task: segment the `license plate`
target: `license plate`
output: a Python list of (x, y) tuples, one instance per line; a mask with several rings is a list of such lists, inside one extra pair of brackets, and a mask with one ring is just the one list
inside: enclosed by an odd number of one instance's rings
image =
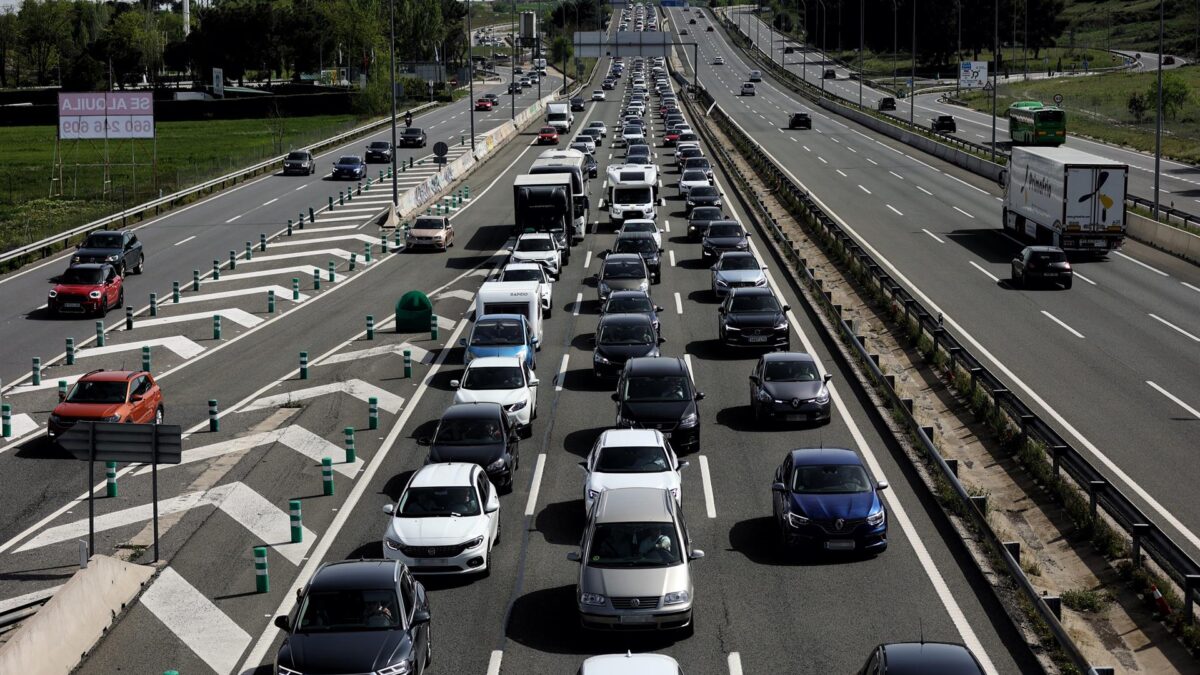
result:
[(65, 308), (77, 309), (81, 307), (81, 303), (64, 303), (63, 306)]
[(825, 543), (825, 549), (833, 551), (842, 551), (853, 550), (856, 548), (856, 544), (854, 540), (830, 540)]
[(769, 336), (747, 336), (747, 341), (757, 343), (762, 342), (766, 342)]
[(423, 566), (443, 566), (447, 564), (448, 559), (442, 558), (429, 558), (425, 559), (421, 559), (419, 563)]
[(619, 618), (619, 622), (623, 624), (638, 624), (653, 623), (655, 619), (654, 615), (646, 614), (635, 614), (631, 615), (621, 615)]
[(810, 419), (810, 415), (801, 413), (802, 414), (789, 414), (785, 416), (785, 421), (807, 421)]

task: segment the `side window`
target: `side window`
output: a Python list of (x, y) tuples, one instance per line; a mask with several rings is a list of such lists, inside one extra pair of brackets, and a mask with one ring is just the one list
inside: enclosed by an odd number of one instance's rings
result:
[(152, 388), (154, 384), (150, 377), (146, 376), (142, 376), (141, 393), (148, 393)]
[(490, 483), (485, 474), (481, 472), (476, 478), (476, 482), (480, 500), (482, 505), (486, 506), (489, 498), (489, 489)]
[(138, 244), (138, 240), (136, 234), (129, 234), (128, 246), (132, 247)]
[(411, 574), (406, 570), (400, 581), (400, 590), (402, 601), (404, 606), (402, 611), (407, 619), (411, 621), (416, 602), (414, 589), (413, 588)]
[(690, 552), (691, 548), (691, 544), (690, 533), (686, 524), (682, 506), (677, 503), (674, 503), (673, 508), (676, 512), (679, 527), (682, 533), (683, 539), (685, 543), (684, 552)]
[(110, 282), (114, 281), (116, 277), (116, 272), (114, 268), (109, 267), (107, 271), (106, 282)]
[(143, 377), (138, 377), (131, 381), (129, 387), (129, 392), (130, 396), (140, 394), (142, 393), (142, 384), (145, 378)]

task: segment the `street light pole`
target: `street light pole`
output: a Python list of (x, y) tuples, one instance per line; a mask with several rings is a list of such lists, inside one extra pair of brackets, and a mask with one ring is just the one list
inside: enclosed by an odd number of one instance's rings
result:
[(511, 79), (509, 87), (510, 99), (510, 119), (515, 120), (515, 103), (516, 87), (513, 86), (517, 81), (515, 70), (517, 65), (517, 56), (520, 50), (517, 34), (519, 28), (517, 25), (516, 4), (516, 0), (512, 0), (512, 8), (511, 12), (512, 24), (510, 24), (510, 39), (512, 51), (511, 56), (511, 64), (510, 73)]
[(1028, 0), (1024, 0), (1022, 7), (1023, 22), (1024, 24), (1023, 47), (1022, 51), (1023, 61), (1024, 79), (1028, 80), (1028, 57), (1027, 53), (1028, 43)]
[(798, 0), (804, 5), (803, 16), (804, 16), (802, 37), (801, 41), (802, 67), (801, 78), (803, 82), (807, 83), (807, 65), (806, 60), (808, 34), (807, 29), (808, 25), (807, 18), (807, 0)]
[(996, 162), (997, 140), (996, 109), (997, 105), (997, 74), (999, 62), (999, 45), (998, 34), (999, 0), (993, 0), (994, 4), (994, 59), (992, 71), (992, 108), (991, 143), (991, 162)]
[(898, 45), (897, 28), (898, 0), (892, 0), (893, 8), (893, 69), (892, 88), (894, 93), (896, 89), (897, 69)]
[(474, 72), (473, 35), (471, 19), (471, 4), (470, 0), (466, 0), (467, 15), (466, 20), (468, 55), (468, 61), (469, 65), (468, 72), (469, 89), (468, 104), (470, 119), (470, 123), (471, 145), (472, 153), (476, 151), (475, 128), (475, 108), (473, 90)]
[(913, 0), (912, 33), (912, 58), (909, 90), (910, 124), (915, 124), (915, 68), (917, 56), (916, 47), (916, 30), (917, 8), (917, 0)]
[(397, 102), (396, 79), (395, 33), (394, 10), (395, 0), (390, 0), (389, 4), (390, 14), (390, 70), (391, 92), (391, 142), (392, 146), (391, 159), (392, 187), (392, 197), (393, 207), (398, 206), (398, 183), (396, 150), (397, 138)]
[(860, 0), (860, 37), (859, 60), (859, 107), (861, 108), (863, 104), (863, 75), (865, 58), (864, 45), (865, 36), (864, 17), (864, 4), (865, 0)]
[(817, 0), (822, 18), (822, 34), (820, 54), (821, 58), (820, 78), (822, 95), (824, 95), (825, 89), (824, 62), (826, 57), (827, 15), (827, 7), (824, 0)]
[(1156, 221), (1160, 218), (1160, 174), (1163, 103), (1162, 75), (1163, 65), (1162, 61), (1164, 52), (1164, 12), (1165, 0), (1160, 0), (1160, 21), (1159, 54), (1157, 69), (1157, 104), (1155, 150), (1154, 175), (1154, 206), (1153, 215)]

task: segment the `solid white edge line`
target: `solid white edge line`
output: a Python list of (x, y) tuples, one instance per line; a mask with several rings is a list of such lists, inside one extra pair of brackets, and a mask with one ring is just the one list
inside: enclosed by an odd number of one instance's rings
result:
[(739, 652), (732, 652), (727, 655), (727, 660), (729, 675), (743, 675), (743, 671)]
[(1079, 338), (1083, 339), (1085, 336), (1073, 328), (1063, 321), (1059, 319), (1049, 312), (1045, 310), (1041, 310), (1042, 314), (1053, 321), (1072, 334)]
[(563, 381), (565, 378), (565, 374), (569, 360), (569, 353), (563, 355), (559, 370), (556, 378), (555, 391), (563, 391)]
[(1163, 395), (1184, 409), (1189, 413), (1198, 419), (1200, 419), (1200, 411), (1190, 406), (1154, 382), (1147, 380), (1146, 383)]
[(716, 519), (715, 500), (708, 461), (706, 455), (700, 455), (698, 459), (700, 464), (702, 482), (705, 501), (706, 514), (709, 519)]
[(1150, 317), (1171, 328), (1181, 334), (1196, 342), (1200, 342), (1200, 337), (1199, 337), (1172, 323), (1153, 313), (1149, 313)]
[(532, 486), (528, 496), (524, 514), (527, 517), (532, 516), (535, 512), (545, 465), (546, 457), (546, 453), (540, 453), (537, 460), (532, 481)]
[(1000, 279), (989, 271), (973, 261), (968, 261), (970, 265), (971, 265), (994, 281), (999, 283)]

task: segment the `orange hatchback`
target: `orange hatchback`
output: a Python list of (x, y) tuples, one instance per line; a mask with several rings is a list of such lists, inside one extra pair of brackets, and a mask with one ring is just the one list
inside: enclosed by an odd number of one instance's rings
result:
[(79, 379), (55, 408), (50, 416), (47, 427), (48, 437), (55, 438), (71, 428), (76, 422), (85, 421), (162, 424), (164, 414), (161, 389), (148, 371), (119, 371), (97, 370), (86, 374)]

